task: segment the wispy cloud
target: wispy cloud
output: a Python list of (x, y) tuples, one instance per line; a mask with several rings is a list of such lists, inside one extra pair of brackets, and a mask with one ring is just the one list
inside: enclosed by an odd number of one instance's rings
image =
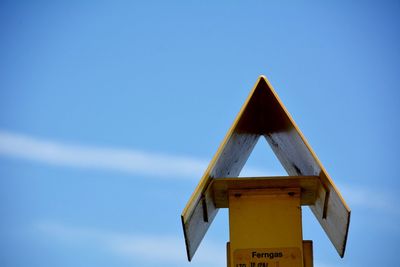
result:
[(345, 184), (340, 185), (341, 192), (346, 200), (350, 205), (360, 207), (367, 208), (370, 210), (377, 210), (387, 213), (396, 215), (400, 215), (400, 213), (396, 207), (398, 200), (394, 198), (392, 194), (388, 192), (383, 193), (376, 189), (375, 190), (364, 186)]
[[(171, 177), (183, 179), (187, 178), (191, 179), (200, 177), (207, 166), (207, 161), (200, 159), (184, 156), (142, 151), (139, 150), (84, 146), (47, 140), (0, 130), (0, 155), (19, 158), (29, 160), (55, 165), (84, 168), (93, 169), (101, 169), (125, 172), (135, 174), (155, 175), (158, 177)], [(254, 175), (267, 174), (266, 172), (249, 168), (246, 175)]]
[[(98, 229), (77, 227), (69, 226), (55, 222), (49, 222), (43, 221), (34, 224), (34, 230), (40, 234), (43, 238), (48, 238), (60, 241), (65, 245), (82, 246), (85, 250), (90, 251), (100, 250), (118, 257), (122, 257), (135, 262), (144, 262), (158, 264), (181, 266), (188, 263), (186, 257), (183, 237), (180, 238), (176, 236), (135, 234), (119, 233), (111, 232)], [(225, 265), (225, 253), (224, 246), (218, 246), (206, 240), (205, 243), (199, 250), (190, 266), (221, 266)]]
[[(188, 179), (199, 179), (207, 166), (206, 160), (184, 156), (180, 156), (163, 153), (159, 153), (128, 149), (96, 147), (72, 144), (50, 140), (42, 139), (30, 136), (0, 130), (0, 156), (12, 157), (39, 162), (46, 164), (65, 166), (77, 168), (99, 169), (124, 172), (133, 174), (148, 175), (154, 175), (159, 178)], [(339, 187), (348, 203), (353, 206), (357, 206), (369, 208), (377, 210), (393, 212), (393, 200), (387, 193), (383, 194), (365, 187), (356, 186), (348, 184), (344, 184)], [(253, 168), (246, 168), (242, 176), (251, 176), (276, 175), (273, 173)]]

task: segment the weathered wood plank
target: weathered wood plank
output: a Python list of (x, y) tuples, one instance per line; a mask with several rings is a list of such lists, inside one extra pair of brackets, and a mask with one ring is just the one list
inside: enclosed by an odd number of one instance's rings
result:
[(224, 177), (237, 177), (258, 140), (259, 135), (249, 134), (239, 134), (231, 132), (225, 139), (217, 153), (210, 164), (191, 197), (182, 214), (181, 219), (183, 227), (188, 259), (190, 261), (213, 220), (218, 210), (212, 205), (206, 205), (210, 201), (203, 201), (204, 195), (209, 184), (213, 178)]
[(268, 89), (263, 91), (268, 93), (264, 95), (264, 104), (273, 107), (279, 106), (280, 108), (276, 110), (275, 115), (279, 120), (279, 126), (264, 128), (263, 134), (285, 169), (289, 175), (315, 175), (319, 176), (326, 193), (322, 192), (315, 205), (309, 206), (341, 257), (344, 256), (350, 220), (350, 210), (333, 181), (328, 174), (309, 144), (292, 118), (267, 80), (263, 79)]

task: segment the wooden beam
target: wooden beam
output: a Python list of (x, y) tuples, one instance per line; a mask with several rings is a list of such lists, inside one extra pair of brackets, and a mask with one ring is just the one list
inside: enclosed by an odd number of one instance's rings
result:
[(285, 176), (281, 177), (259, 177), (237, 178), (223, 178), (213, 179), (210, 186), (212, 188), (213, 194), (214, 204), (216, 208), (228, 208), (228, 198), (230, 190), (261, 189), (267, 189), (271, 188), (280, 189), (292, 188), (296, 187), (301, 188), (301, 205), (314, 205), (317, 199), (319, 191), (323, 189), (318, 176)]

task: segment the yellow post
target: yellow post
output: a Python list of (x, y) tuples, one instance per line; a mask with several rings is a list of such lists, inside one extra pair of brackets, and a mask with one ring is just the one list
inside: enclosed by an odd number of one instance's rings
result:
[(272, 188), (270, 189), (259, 189), (229, 190), (229, 210), (230, 242), (228, 245), (228, 267), (304, 267), (301, 212), (301, 188)]

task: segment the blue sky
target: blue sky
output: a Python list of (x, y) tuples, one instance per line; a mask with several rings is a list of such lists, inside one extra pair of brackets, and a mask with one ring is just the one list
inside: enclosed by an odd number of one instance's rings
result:
[[(253, 1), (241, 2), (221, 1), (217, 4), (211, 1), (147, 1), (142, 3), (130, 1), (66, 1), (57, 3), (41, 1), (1, 1), (0, 7), (0, 186), (0, 266), (225, 266), (225, 244), (228, 239), (227, 210), (220, 212), (192, 262), (187, 263), (180, 221), (180, 214), (207, 165), (260, 74), (266, 75), (353, 210), (346, 256), (341, 259), (308, 209), (304, 208), (304, 239), (314, 239), (315, 267), (396, 266), (400, 233), (399, 227), (398, 170), (400, 95), (398, 88), (400, 83), (400, 4), (395, 1)], [(261, 139), (241, 175), (272, 175), (285, 173), (265, 142)]]

